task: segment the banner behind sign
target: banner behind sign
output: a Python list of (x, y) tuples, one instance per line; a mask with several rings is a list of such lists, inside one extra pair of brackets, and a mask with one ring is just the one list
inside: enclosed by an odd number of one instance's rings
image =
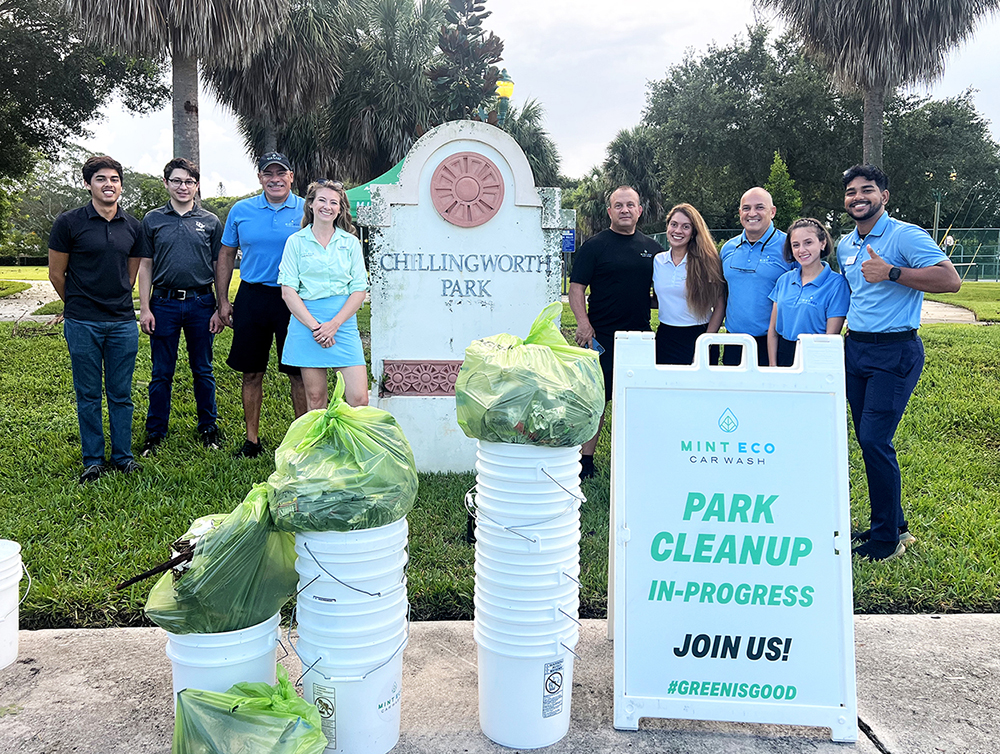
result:
[(830, 726), (834, 740), (852, 741), (857, 739), (843, 353), (840, 337), (816, 336), (800, 344), (800, 359), (792, 369), (757, 369), (755, 357), (740, 368), (707, 367), (707, 342), (744, 342), (741, 336), (710, 336), (699, 341), (699, 367), (655, 367), (652, 333), (620, 333), (616, 341), (612, 488), (613, 514), (613, 624), (615, 644), (615, 728), (636, 729), (641, 716)]

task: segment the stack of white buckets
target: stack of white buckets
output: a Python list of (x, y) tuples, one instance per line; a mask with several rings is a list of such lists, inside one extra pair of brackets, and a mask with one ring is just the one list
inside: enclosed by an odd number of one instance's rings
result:
[(18, 649), (19, 605), (19, 585), (23, 571), (19, 544), (9, 540), (0, 540), (0, 670), (16, 661)]
[(304, 697), (319, 709), (328, 743), (326, 754), (385, 754), (397, 744), (400, 731), (400, 693), (402, 677), (402, 654), (408, 638), (408, 607), (406, 577), (408, 525), (405, 518), (383, 527), (347, 532), (296, 533), (296, 569), (300, 577), (296, 609), (298, 640), (295, 649), (302, 662)]
[(560, 740), (569, 729), (574, 649), (578, 640), (580, 507), (579, 448), (552, 448), (479, 442), (477, 451), (475, 597), (475, 637), (478, 647), (480, 725), (485, 735), (503, 746), (521, 749), (544, 747)]

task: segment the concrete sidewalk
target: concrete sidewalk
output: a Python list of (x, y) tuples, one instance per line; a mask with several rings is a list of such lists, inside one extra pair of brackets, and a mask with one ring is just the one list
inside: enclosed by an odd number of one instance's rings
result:
[[(612, 725), (613, 681), (613, 645), (605, 639), (605, 621), (584, 621), (574, 675), (570, 734), (544, 751), (556, 754), (632, 751), (637, 754), (723, 752), (738, 754), (853, 751), (862, 754), (983, 754), (994, 751), (1000, 736), (1000, 615), (857, 616), (855, 620), (859, 711), (863, 730), (856, 745), (832, 743), (824, 729), (644, 719), (638, 732), (616, 731)], [(19, 660), (0, 672), (0, 753), (11, 754), (167, 754), (173, 726), (170, 664), (164, 653), (165, 635), (158, 629), (21, 631)], [(414, 623), (404, 658), (401, 737), (395, 754), (454, 752), (473, 754), (510, 751), (484, 738), (478, 727), (476, 651), (471, 622)], [(283, 660), (294, 680), (300, 674), (295, 654)]]

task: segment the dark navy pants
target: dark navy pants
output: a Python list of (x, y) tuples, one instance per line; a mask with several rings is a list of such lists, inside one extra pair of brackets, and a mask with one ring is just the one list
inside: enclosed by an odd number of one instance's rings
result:
[(906, 525), (901, 503), (901, 480), (893, 438), (910, 396), (919, 379), (924, 361), (924, 349), (920, 339), (888, 343), (862, 343), (847, 337), (845, 344), (846, 368), (846, 389), (857, 439), (861, 448), (865, 465), (871, 506), (871, 540), (896, 543), (899, 529)]
[(149, 386), (149, 404), (146, 426), (147, 435), (162, 436), (167, 434), (171, 402), (172, 385), (175, 373), (180, 334), (184, 332), (196, 401), (199, 432), (215, 427), (217, 418), (216, 387), (213, 370), (213, 335), (208, 328), (215, 309), (214, 295), (210, 292), (203, 295), (182, 300), (153, 297), (150, 301), (150, 308), (155, 318), (156, 327), (150, 339), (152, 368)]

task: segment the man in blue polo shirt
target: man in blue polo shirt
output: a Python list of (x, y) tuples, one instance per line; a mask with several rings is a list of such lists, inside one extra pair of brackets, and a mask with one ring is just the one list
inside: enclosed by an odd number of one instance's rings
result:
[[(304, 201), (290, 192), (294, 175), (290, 163), (283, 154), (272, 152), (260, 157), (258, 177), (263, 190), (261, 194), (237, 202), (230, 211), (224, 230), (217, 268), (218, 322), (235, 330), (227, 365), (242, 373), (242, 399), (247, 438), (237, 455), (253, 459), (264, 451), (258, 434), (263, 396), (263, 382), (272, 343), (276, 342), (280, 371), (289, 375), (292, 403), (296, 418), (306, 411), (305, 393), (299, 368), (281, 364), (281, 356), (290, 316), (277, 282), (279, 265), (287, 238), (300, 229)], [(241, 281), (234, 304), (230, 303), (228, 295), (237, 247), (242, 251), (240, 270)]]
[(845, 345), (847, 398), (850, 405), (856, 436), (863, 453), (871, 507), (871, 529), (851, 535), (858, 544), (853, 554), (869, 560), (884, 560), (904, 553), (906, 544), (913, 542), (901, 505), (901, 476), (892, 440), (922, 369), (925, 354), (918, 333), (923, 292), (957, 292), (962, 282), (953, 265), (924, 230), (890, 217), (885, 210), (889, 197), (889, 179), (879, 168), (869, 165), (857, 165), (844, 172), (845, 210), (856, 221), (856, 228), (838, 243), (838, 262), (852, 290)]
[[(783, 252), (786, 234), (774, 226), (773, 221), (776, 212), (771, 195), (763, 188), (753, 187), (742, 196), (739, 209), (740, 222), (744, 229), (743, 233), (725, 243), (720, 252), (724, 275), (728, 286), (725, 326), (727, 332), (749, 334), (757, 343), (757, 359), (760, 366), (768, 366), (767, 335), (771, 319), (772, 303), (769, 297), (778, 278), (796, 265), (785, 260)], [(728, 346), (723, 348), (723, 364), (730, 366), (738, 365), (742, 358), (741, 347)]]
[(105, 445), (102, 421), (102, 386), (107, 399), (111, 448), (110, 465), (124, 473), (139, 471), (131, 450), (132, 407), (131, 386), (138, 346), (138, 334), (131, 294), (139, 266), (142, 247), (139, 221), (119, 208), (123, 170), (121, 164), (107, 155), (89, 157), (82, 169), (84, 184), (92, 198), (86, 205), (57, 216), (50, 233), (48, 256), (50, 282), (64, 303), (64, 334), (70, 354), (84, 469), (79, 483), (96, 482), (106, 471), (104, 460)]

